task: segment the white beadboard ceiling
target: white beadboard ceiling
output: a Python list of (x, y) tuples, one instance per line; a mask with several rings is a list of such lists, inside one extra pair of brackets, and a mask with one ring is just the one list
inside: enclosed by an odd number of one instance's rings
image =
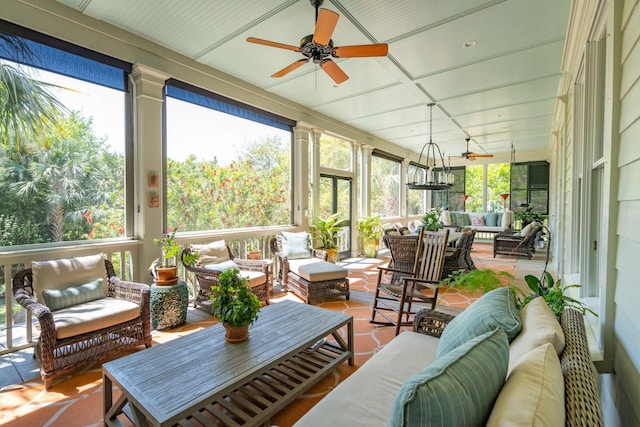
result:
[[(300, 39), (314, 31), (315, 10), (308, 0), (57, 0), (87, 15), (122, 28), (212, 67), (418, 153), (429, 137), (427, 103), (434, 102), (433, 139), (447, 155), (454, 156), (466, 151), (465, 138), (471, 137), (470, 151), (495, 154), (511, 152), (512, 143), (516, 150), (546, 149), (550, 141), (556, 97), (562, 75), (561, 64), (571, 0), (325, 0), (322, 6), (341, 15), (332, 37), (335, 46), (375, 43), (389, 43), (389, 55), (383, 58), (352, 58), (335, 60), (351, 78), (338, 86), (311, 61), (281, 79), (270, 78), (271, 74), (302, 57), (299, 53), (245, 42), (249, 36), (297, 46)], [(468, 41), (476, 41), (474, 48), (463, 47)]]

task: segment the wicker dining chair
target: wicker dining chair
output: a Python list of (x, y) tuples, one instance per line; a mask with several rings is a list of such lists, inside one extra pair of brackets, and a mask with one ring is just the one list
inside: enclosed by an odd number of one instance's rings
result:
[[(394, 325), (397, 336), (402, 325), (412, 325), (410, 318), (416, 312), (411, 310), (414, 303), (429, 304), (431, 309), (435, 308), (438, 294), (438, 284), (442, 278), (445, 254), (448, 243), (449, 229), (442, 232), (432, 232), (421, 229), (419, 236), (387, 236), (387, 243), (392, 254), (393, 268), (378, 267), (378, 278), (370, 323), (385, 325)], [(410, 260), (413, 249), (413, 262), (411, 267), (407, 269)], [(381, 315), (384, 320), (376, 320), (377, 315)]]

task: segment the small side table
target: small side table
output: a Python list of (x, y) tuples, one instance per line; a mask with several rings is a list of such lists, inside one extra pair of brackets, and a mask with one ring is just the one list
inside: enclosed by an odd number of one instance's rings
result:
[(164, 286), (160, 286), (153, 284), (151, 286), (150, 299), (150, 309), (153, 329), (163, 329), (175, 327), (182, 325), (186, 322), (186, 318), (188, 303), (188, 292), (186, 283), (183, 281), (179, 281), (174, 285)]

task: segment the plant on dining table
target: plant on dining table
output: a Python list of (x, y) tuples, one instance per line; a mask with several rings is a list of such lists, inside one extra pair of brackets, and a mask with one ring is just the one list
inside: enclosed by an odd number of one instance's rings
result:
[(428, 231), (435, 231), (439, 230), (442, 226), (441, 225), (441, 211), (440, 207), (436, 207), (428, 210), (424, 215), (422, 219), (423, 227)]

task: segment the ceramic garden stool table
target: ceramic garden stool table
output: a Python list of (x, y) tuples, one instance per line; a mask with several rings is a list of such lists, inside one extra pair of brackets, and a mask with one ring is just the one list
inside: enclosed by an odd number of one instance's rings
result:
[(182, 325), (186, 322), (186, 317), (189, 297), (187, 287), (185, 281), (178, 281), (176, 284), (167, 286), (151, 285), (150, 301), (150, 309), (153, 329), (165, 329), (175, 327)]

